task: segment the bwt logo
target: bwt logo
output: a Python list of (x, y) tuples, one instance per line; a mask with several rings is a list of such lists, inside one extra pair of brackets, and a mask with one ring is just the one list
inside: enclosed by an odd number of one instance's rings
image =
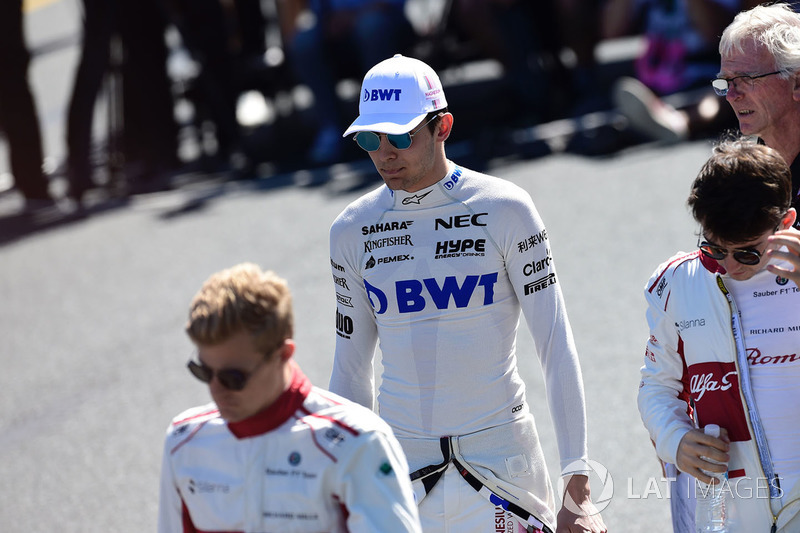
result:
[[(455, 276), (447, 276), (441, 283), (434, 278), (428, 278), (421, 280), (406, 280), (396, 281), (394, 294), (398, 312), (403, 313), (419, 312), (424, 310), (431, 302), (436, 308), (441, 310), (448, 309), (452, 300), (456, 308), (464, 308), (468, 306), (474, 293), (483, 293), (482, 305), (491, 305), (494, 300), (494, 287), (498, 279), (498, 272), (488, 274), (467, 276), (460, 286)], [(388, 310), (388, 294), (364, 280), (365, 288), (371, 304), (376, 314), (383, 314)]]
[(402, 90), (400, 89), (374, 89), (370, 90), (364, 89), (363, 101), (399, 101)]

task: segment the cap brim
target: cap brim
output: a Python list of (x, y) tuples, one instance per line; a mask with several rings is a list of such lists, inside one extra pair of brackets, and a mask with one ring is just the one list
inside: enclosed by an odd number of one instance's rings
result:
[(381, 133), (394, 134), (400, 134), (409, 132), (422, 119), (429, 113), (424, 112), (420, 114), (371, 114), (359, 116), (348, 128), (342, 136), (347, 137), (353, 133), (361, 131), (373, 131)]

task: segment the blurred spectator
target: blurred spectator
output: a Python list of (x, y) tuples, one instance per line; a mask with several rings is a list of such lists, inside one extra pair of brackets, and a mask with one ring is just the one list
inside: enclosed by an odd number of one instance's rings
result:
[(544, 28), (553, 22), (552, 2), (533, 3), (528, 0), (452, 0), (452, 16), (450, 20), (455, 30), (463, 33), (467, 40), (475, 43), (483, 56), (495, 59), (501, 64), (514, 101), (512, 105), (528, 122), (539, 122), (544, 118), (549, 118), (551, 90), (548, 73), (541, 67), (542, 54), (547, 48), (549, 32)]
[(414, 30), (404, 12), (405, 0), (278, 0), (278, 8), (282, 35), (289, 62), (299, 82), (309, 87), (313, 95), (318, 129), (309, 153), (310, 162), (317, 164), (330, 164), (340, 159), (343, 147), (341, 134), (343, 124), (339, 111), (339, 101), (336, 91), (336, 82), (344, 76), (360, 77), (375, 64), (404, 50), (413, 43), (415, 36)]
[[(111, 44), (113, 36), (119, 35), (122, 45), (122, 132), (109, 132), (110, 136), (120, 133), (127, 180), (134, 186), (134, 191), (160, 186), (157, 179), (177, 165), (177, 127), (174, 120), (171, 87), (166, 71), (166, 48), (164, 37), (167, 22), (160, 0), (83, 0), (84, 9), (82, 50), (68, 110), (67, 139), (68, 154), (67, 167), (71, 196), (80, 202), (86, 191), (94, 186), (91, 152), (92, 130), (95, 103), (104, 79), (111, 67)], [(119, 94), (110, 94), (110, 98), (118, 98)]]
[(1, 0), (0, 5), (0, 126), (5, 133), (9, 147), (11, 169), (16, 187), (21, 191), (25, 198), (27, 210), (54, 204), (48, 193), (48, 185), (42, 170), (43, 154), (41, 135), (36, 107), (27, 78), (30, 55), (26, 46), (23, 27), (22, 0)]
[(554, 13), (549, 24), (545, 24), (545, 30), (549, 29), (552, 53), (558, 55), (563, 47), (573, 53), (573, 62), (567, 66), (560, 63), (562, 70), (559, 86), (568, 88), (563, 97), (567, 98), (568, 111), (572, 116), (608, 108), (610, 101), (607, 84), (601, 77), (595, 55), (595, 51), (600, 39), (600, 26), (598, 22), (603, 0), (549, 0)]
[[(221, 0), (169, 0), (172, 19), (178, 29), (184, 44), (190, 54), (200, 65), (200, 71), (192, 86), (190, 98), (194, 104), (199, 117), (213, 125), (217, 150), (209, 161), (214, 161), (218, 168), (227, 168), (232, 158), (245, 159), (243, 133), (236, 117), (237, 98), (240, 91), (240, 72), (237, 68), (237, 55), (246, 49), (254, 53), (263, 49), (264, 36), (261, 32), (260, 4), (238, 2), (241, 11), (232, 13)], [(237, 29), (236, 15), (248, 12), (258, 20), (251, 21), (255, 24), (246, 30)], [(234, 35), (242, 37), (237, 44)]]
[[(635, 61), (636, 79), (627, 77), (620, 79), (614, 89), (614, 99), (617, 106), (630, 122), (632, 129), (655, 140), (674, 142), (688, 138), (692, 134), (718, 129), (724, 124), (733, 124), (733, 118), (729, 111), (721, 106), (708, 82), (715, 77), (718, 69), (716, 51), (719, 38), (723, 30), (740, 8), (741, 0), (607, 0), (602, 19), (602, 38), (616, 38), (638, 31), (643, 32), (646, 44), (645, 52)], [(699, 97), (679, 110), (663, 101), (660, 97), (702, 87)]]

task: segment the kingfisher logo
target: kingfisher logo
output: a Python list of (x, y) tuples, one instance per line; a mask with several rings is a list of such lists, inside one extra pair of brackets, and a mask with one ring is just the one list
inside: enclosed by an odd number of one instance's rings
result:
[(363, 101), (399, 101), (402, 89), (371, 89), (373, 90), (364, 89)]
[(491, 305), (494, 301), (494, 288), (498, 278), (498, 272), (480, 275), (468, 275), (460, 285), (455, 276), (447, 276), (441, 281), (434, 278), (395, 281), (394, 294), (385, 292), (364, 280), (365, 288), (371, 304), (376, 314), (382, 314), (386, 312), (389, 306), (389, 297), (394, 296), (393, 304), (399, 313), (408, 313), (424, 311), (431, 303), (439, 310), (444, 310), (451, 307), (451, 302), (458, 308), (466, 308), (475, 294), (479, 299), (480, 305)]

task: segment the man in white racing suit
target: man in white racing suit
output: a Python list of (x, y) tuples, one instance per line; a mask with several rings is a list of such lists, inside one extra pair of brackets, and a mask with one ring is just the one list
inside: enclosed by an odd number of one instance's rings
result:
[[(367, 151), (385, 184), (350, 204), (332, 224), (330, 235), (331, 264), (337, 299), (335, 358), (330, 390), (373, 408), (374, 390), (373, 361), (378, 340), (384, 369), (378, 400), (380, 416), (391, 425), (408, 458), (424, 531), (557, 531), (580, 531), (605, 532), (605, 527), (590, 498), (586, 442), (586, 417), (580, 368), (546, 230), (528, 193), (508, 182), (458, 166), (446, 158), (444, 145), (454, 125), (438, 75), (427, 64), (398, 54), (374, 66), (363, 79), (359, 116), (345, 132)], [(568, 495), (556, 521), (555, 500), (523, 383), (517, 368), (516, 335), (521, 309), (531, 331), (546, 380), (546, 396), (555, 424), (562, 467)], [(535, 400), (544, 401), (545, 391), (538, 391)]]
[(376, 532), (421, 533), (407, 462), (389, 427), (374, 412), (312, 385), (292, 359), (294, 350), (291, 294), (284, 280), (251, 264), (242, 264), (211, 276), (192, 302), (187, 332), (198, 348), (196, 361), (188, 362), (193, 375), (208, 385), (214, 403), (186, 411), (174, 419), (167, 432), (163, 459), (158, 532), (165, 533), (210, 531), (287, 533), (296, 532)]
[[(800, 531), (800, 416), (800, 288), (766, 268), (769, 261), (782, 270), (791, 267), (770, 248), (773, 234), (791, 227), (797, 215), (791, 205), (791, 173), (777, 151), (744, 139), (721, 141), (694, 181), (688, 202), (700, 227), (699, 251), (677, 254), (658, 267), (645, 288), (650, 336), (647, 344), (638, 399), (640, 412), (661, 460), (706, 483), (711, 479), (704, 471), (728, 473), (722, 489), (727, 495), (727, 527), (729, 532)], [(704, 434), (702, 428), (713, 423), (725, 430), (719, 439)], [(699, 493), (691, 476), (686, 492), (691, 497)], [(726, 464), (714, 464), (705, 458)]]

